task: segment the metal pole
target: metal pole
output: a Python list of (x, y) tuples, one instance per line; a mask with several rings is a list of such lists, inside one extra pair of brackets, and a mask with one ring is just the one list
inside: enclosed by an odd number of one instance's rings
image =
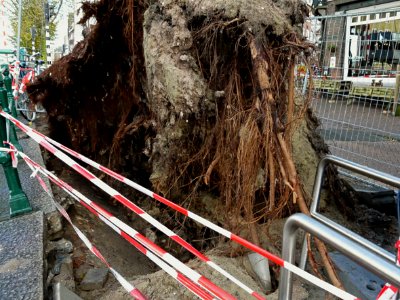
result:
[(394, 97), (393, 102), (392, 115), (394, 116), (398, 115), (397, 110), (397, 108), (399, 104), (400, 88), (400, 65), (398, 65), (397, 68), (396, 80)]
[[(22, 10), (22, 0), (19, 0), (18, 15), (18, 22), (17, 39), (17, 60), (20, 61), (20, 44), (21, 32), (21, 28)], [(16, 81), (18, 81), (18, 77), (17, 76)]]
[(50, 33), (50, 26), (49, 28), (50, 22), (50, 10), (48, 1), (46, 0), (44, 4), (45, 5), (44, 9), (45, 19), (45, 27), (46, 47), (46, 67), (47, 67), (52, 64), (51, 57), (51, 52)]
[[(317, 237), (342, 253), (357, 263), (364, 267), (384, 280), (396, 286), (400, 286), (400, 268), (393, 263), (388, 261), (380, 256), (366, 249), (357, 243), (339, 233), (333, 229), (312, 218), (303, 214), (295, 214), (288, 218), (284, 227), (282, 249), (282, 259), (294, 265), (296, 244), (296, 233), (299, 228)], [(279, 300), (287, 300), (292, 299), (292, 273), (286, 269), (282, 269), (281, 274), (279, 290)]]

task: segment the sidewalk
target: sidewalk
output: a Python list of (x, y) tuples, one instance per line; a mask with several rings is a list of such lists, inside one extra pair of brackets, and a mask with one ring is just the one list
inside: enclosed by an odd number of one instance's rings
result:
[[(22, 187), (28, 198), (32, 207), (33, 211), (27, 214), (9, 219), (8, 190), (4, 172), (0, 170), (0, 299), (5, 300), (31, 299), (34, 300), (43, 299), (44, 291), (44, 243), (46, 236), (46, 226), (45, 215), (55, 211), (55, 208), (50, 197), (44, 191), (35, 178), (29, 178), (32, 172), (24, 162), (20, 160), (18, 167), (18, 171)], [(29, 138), (19, 133), (19, 141), (25, 153), (39, 164), (44, 165), (40, 149), (38, 144)], [(47, 179), (44, 180), (50, 190), (50, 185)]]

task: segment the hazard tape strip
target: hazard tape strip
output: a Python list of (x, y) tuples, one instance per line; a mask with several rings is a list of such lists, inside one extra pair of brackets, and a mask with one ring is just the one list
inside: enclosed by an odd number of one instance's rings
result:
[[(394, 286), (389, 283), (386, 283), (378, 295), (376, 299), (379, 300), (394, 300), (398, 299), (398, 296), (400, 292), (399, 288), (398, 288)], [(397, 250), (396, 265), (400, 267), (400, 236), (395, 245), (395, 247)], [(397, 196), (396, 203), (397, 201), (397, 215), (399, 224), (398, 228), (400, 232), (400, 191), (398, 191)]]
[[(42, 134), (25, 125), (3, 111), (0, 111), (0, 115), (10, 120), (18, 127), (26, 133), (37, 142), (93, 183), (111, 195), (115, 199), (131, 209), (150, 223), (157, 228), (162, 231), (157, 225), (158, 221), (154, 220), (152, 217), (136, 206), (132, 207), (132, 203), (109, 186), (105, 184), (91, 173), (79, 165), (67, 156), (48, 143), (52, 142), (55, 146), (80, 159), (86, 163), (123, 182), (143, 193), (163, 203), (190, 218), (251, 250), (256, 252), (282, 267), (305, 279), (315, 285), (342, 299), (358, 299), (349, 293), (338, 288), (326, 282), (288, 262), (231, 232), (174, 203), (167, 199), (143, 187), (105, 167), (62, 145), (54, 141)], [(163, 224), (161, 228), (169, 230)], [(170, 236), (171, 239), (175, 239)]]
[(378, 295), (376, 299), (379, 300), (396, 300), (399, 291), (398, 288), (395, 287), (390, 284), (386, 283)]
[(43, 135), (44, 138), (50, 143), (69, 154), (77, 158), (91, 166), (101, 171), (150, 197), (164, 204), (186, 216), (211, 229), (217, 232), (235, 242), (267, 258), (280, 266), (288, 269), (319, 287), (328, 291), (334, 295), (343, 299), (357, 299), (356, 297), (337, 288), (323, 281), (318, 278), (291, 264), (282, 260), (281, 258), (238, 236), (192, 212), (161, 196), (153, 192), (125, 177), (97, 163), (90, 159), (59, 143), (48, 137)]
[(30, 71), (22, 78), (21, 83), (18, 91), (21, 95), (22, 94), (26, 92), (27, 84), (33, 81), (35, 76), (34, 71)]
[[(62, 189), (96, 216), (134, 246), (136, 248), (150, 259), (166, 272), (196, 295), (202, 299), (209, 300), (216, 299), (181, 273), (176, 271), (176, 270), (162, 260), (163, 259), (172, 265), (176, 265), (175, 261), (170, 258), (172, 256), (136, 231), (128, 225), (121, 221), (106, 210), (95, 203), (47, 170), (32, 160), (23, 153), (16, 151), (13, 146), (11, 151), (15, 151), (21, 156), (33, 172), (32, 176), (37, 178), (44, 189), (48, 191), (41, 177), (37, 176), (38, 171)], [(195, 273), (192, 269), (186, 267), (184, 271), (188, 269)], [(181, 267), (177, 265), (177, 269), (181, 269)], [(157, 257), (154, 253), (158, 255)]]
[(121, 275), (113, 268), (111, 266), (100, 252), (88, 239), (79, 228), (74, 225), (71, 219), (68, 214), (62, 206), (55, 201), (54, 202), (56, 207), (59, 211), (70, 224), (80, 238), (91, 252), (97, 257), (108, 267), (110, 271), (118, 281), (125, 289), (129, 294), (139, 300), (146, 300), (147, 298), (136, 288), (130, 283)]
[[(39, 164), (35, 163), (36, 164), (28, 163), (27, 161), (28, 166), (34, 171), (31, 177), (35, 177), (39, 180), (40, 184), (52, 199), (57, 209), (60, 213), (70, 224), (79, 237), (90, 251), (98, 258), (108, 267), (110, 271), (130, 295), (140, 300), (146, 300), (147, 298), (136, 288), (131, 284), (111, 266), (101, 253), (89, 240), (84, 234), (78, 227), (74, 225), (69, 215), (63, 207), (56, 201), (54, 199), (41, 177), (37, 174), (39, 167), (42, 168)], [(22, 158), (26, 161), (27, 157), (22, 153), (17, 151), (13, 145), (9, 143), (10, 148), (0, 148), (0, 151), (9, 153), (20, 154)]]
[[(55, 148), (46, 141), (45, 136), (25, 125), (3, 111), (0, 111), (0, 114), (4, 116), (12, 122), (23, 131), (29, 135), (33, 139), (69, 166), (122, 204), (130, 209), (146, 221), (168, 236), (170, 238), (189, 251), (197, 257), (234, 282), (246, 290), (249, 294), (258, 299), (263, 299), (263, 297), (251, 289), (227, 272), (217, 265), (187, 242), (168, 228), (159, 222), (135, 204), (130, 201), (113, 188), (106, 184), (89, 171), (78, 164), (73, 160), (62, 152)], [(191, 279), (201, 284), (205, 288), (211, 291), (215, 295), (224, 299), (234, 299), (234, 297), (227, 292), (205, 278), (201, 278), (193, 279), (197, 276), (193, 276)]]
[[(396, 287), (388, 283), (386, 283), (378, 295), (376, 299), (379, 300), (396, 300), (398, 295), (399, 295), (399, 288)], [(400, 267), (400, 238), (395, 245), (396, 250), (397, 248), (397, 252), (396, 265)]]
[[(15, 148), (11, 145), (9, 146), (14, 148), (7, 148), (0, 147), (0, 152), (4, 152), (9, 153), (9, 154), (11, 158), (12, 163), (12, 167), (16, 168), (18, 164), (18, 160), (16, 156), (16, 150), (12, 149)], [(5, 144), (9, 144), (8, 142), (4, 141), (3, 143)]]

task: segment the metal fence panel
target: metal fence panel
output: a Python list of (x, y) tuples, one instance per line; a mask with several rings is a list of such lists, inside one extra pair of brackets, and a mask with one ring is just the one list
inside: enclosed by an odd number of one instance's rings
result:
[(309, 89), (313, 90), (311, 105), (314, 111), (321, 121), (320, 132), (329, 146), (332, 154), (387, 173), (400, 177), (400, 106), (397, 106), (399, 95), (398, 91), (400, 83), (400, 8), (398, 13), (396, 10), (376, 11), (368, 13), (328, 16), (310, 18), (307, 22), (305, 34), (310, 41), (315, 44), (317, 50), (311, 60), (311, 69), (307, 72), (307, 66), (298, 63), (296, 73), (296, 85), (299, 92), (304, 92)]

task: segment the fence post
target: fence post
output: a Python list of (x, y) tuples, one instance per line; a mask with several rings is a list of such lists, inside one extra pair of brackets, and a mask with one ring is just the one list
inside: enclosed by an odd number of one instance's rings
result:
[[(12, 167), (12, 163), (10, 155), (8, 153), (0, 152), (0, 163), (3, 167), (8, 186), (10, 193), (9, 203), (10, 205), (10, 213), (11, 217), (32, 211), (32, 209), (25, 193), (23, 192), (18, 174), (17, 169)], [(0, 146), (5, 148), (9, 146), (4, 144), (8, 136), (7, 131), (8, 129), (9, 133), (10, 142), (12, 143), (17, 147), (21, 148), (16, 138), (15, 129), (12, 125), (8, 127), (5, 118), (0, 117)], [(0, 74), (0, 103), (2, 108), (5, 112), (9, 113), (7, 94), (7, 92), (4, 86), (4, 81), (2, 76)]]
[(397, 68), (396, 80), (394, 96), (393, 103), (393, 110), (392, 112), (393, 116), (396, 116), (400, 115), (400, 111), (398, 114), (397, 111), (399, 98), (400, 90), (399, 92), (400, 86), (400, 65), (398, 65)]
[[(17, 113), (16, 111), (15, 102), (12, 93), (12, 79), (9, 72), (8, 67), (8, 65), (2, 65), (1, 67), (3, 71), (3, 79), (0, 78), (0, 92), (3, 93), (5, 89), (6, 93), (4, 97), (7, 99), (7, 103), (4, 103), (4, 107), (8, 108), (4, 110), (4, 111), (8, 112), (7, 109), (10, 110), (11, 108), (12, 115), (16, 118)], [(11, 143), (16, 147), (18, 151), (22, 151), (22, 148), (19, 143), (17, 138), (15, 126), (10, 122), (6, 121), (10, 127), (8, 135), (8, 137)], [(14, 112), (15, 109), (15, 114)]]
[(3, 71), (4, 81), (5, 87), (7, 91), (7, 95), (9, 104), (11, 109), (12, 114), (14, 118), (18, 118), (17, 117), (16, 103), (13, 96), (12, 85), (12, 76), (9, 70), (9, 68), (8, 64), (4, 64), (0, 66)]

